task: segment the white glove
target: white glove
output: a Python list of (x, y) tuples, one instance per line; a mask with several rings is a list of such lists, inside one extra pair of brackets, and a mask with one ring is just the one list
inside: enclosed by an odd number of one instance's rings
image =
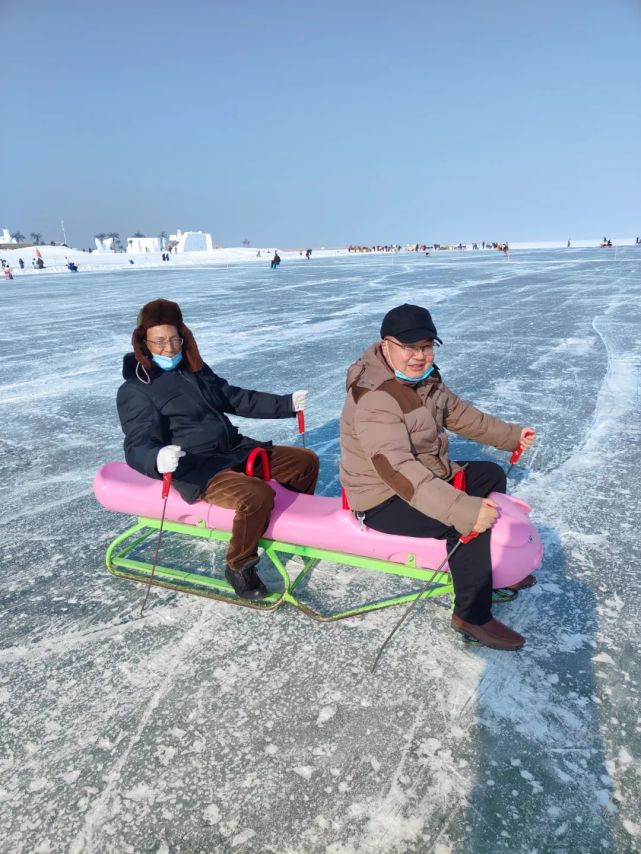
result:
[(169, 445), (161, 448), (157, 455), (156, 466), (158, 472), (162, 474), (170, 472), (174, 472), (177, 468), (178, 464), (180, 458), (185, 456), (185, 452), (182, 451), (180, 446), (174, 445)]
[(308, 397), (308, 390), (299, 390), (292, 393), (292, 398), (293, 406), (296, 412), (307, 409)]

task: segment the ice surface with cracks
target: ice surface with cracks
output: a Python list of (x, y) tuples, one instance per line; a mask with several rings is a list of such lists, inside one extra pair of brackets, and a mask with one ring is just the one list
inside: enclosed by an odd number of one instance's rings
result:
[[(229, 267), (64, 273), (6, 283), (2, 291), (1, 458), (0, 849), (13, 852), (273, 852), (284, 853), (632, 851), (641, 849), (641, 752), (639, 604), (639, 533), (641, 248), (516, 252), (509, 258), (493, 254), (351, 257), (284, 263), (277, 272), (246, 264)], [(401, 612), (395, 609), (331, 625), (316, 624), (289, 607), (270, 615), (153, 589), (147, 618), (137, 619), (143, 587), (111, 578), (103, 567), (104, 549), (127, 521), (98, 507), (90, 487), (94, 471), (106, 460), (122, 459), (121, 435), (114, 404), (121, 363), (141, 303), (159, 296), (177, 299), (208, 363), (235, 384), (279, 392), (310, 388), (307, 443), (322, 456), (321, 492), (337, 494), (338, 428), (346, 368), (376, 337), (384, 311), (403, 301), (428, 305), (444, 342), (438, 358), (445, 380), (461, 396), (506, 419), (536, 425), (539, 439), (511, 476), (511, 490), (530, 502), (547, 550), (538, 585), (494, 612), (528, 637), (519, 655), (465, 647), (449, 628), (447, 610), (423, 604), (396, 636), (374, 676), (369, 671), (378, 647)], [(402, 582), (322, 563), (305, 592), (315, 604), (352, 605)], [(294, 421), (239, 422), (250, 436), (298, 442)], [(171, 544), (165, 546), (221, 572), (221, 546)], [(452, 455), (506, 461), (506, 454), (453, 439)]]

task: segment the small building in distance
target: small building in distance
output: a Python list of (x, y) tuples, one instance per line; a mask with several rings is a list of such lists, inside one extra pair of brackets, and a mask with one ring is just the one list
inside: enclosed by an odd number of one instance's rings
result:
[(126, 250), (127, 254), (157, 252), (163, 252), (167, 246), (167, 242), (166, 238), (156, 237), (139, 237), (135, 236), (127, 238), (127, 246)]
[(179, 228), (176, 233), (171, 235), (169, 239), (173, 252), (177, 253), (200, 252), (213, 253), (213, 244), (211, 234), (198, 231), (192, 231), (182, 232)]

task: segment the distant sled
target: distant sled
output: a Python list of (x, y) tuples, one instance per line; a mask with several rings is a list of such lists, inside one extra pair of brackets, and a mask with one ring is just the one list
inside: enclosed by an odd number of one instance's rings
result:
[[(417, 595), (417, 590), (330, 613), (320, 613), (298, 598), (299, 586), (319, 561), (415, 579), (423, 585), (431, 582), (423, 597), (430, 598), (453, 593), (449, 571), (434, 572), (446, 556), (446, 541), (387, 535), (363, 526), (339, 498), (306, 495), (291, 492), (270, 479), (269, 483), (275, 494), (275, 504), (268, 527), (260, 544), (281, 577), (282, 588), (259, 602), (238, 599), (226, 581), (205, 570), (186, 569), (164, 563), (163, 552), (177, 550), (170, 547), (163, 548), (152, 581), (156, 585), (262, 610), (274, 610), (287, 602), (315, 619), (334, 620), (411, 601)], [(112, 462), (103, 466), (94, 477), (94, 492), (99, 502), (109, 510), (137, 516), (137, 522), (112, 541), (106, 553), (106, 565), (114, 576), (148, 583), (152, 573), (152, 565), (141, 552), (155, 542), (162, 514), (161, 481), (143, 476), (123, 463)], [(503, 588), (517, 583), (540, 567), (543, 554), (542, 542), (528, 517), (531, 507), (519, 498), (493, 493), (492, 497), (500, 507), (500, 516), (493, 528), (491, 542), (493, 569), (493, 589)], [(184, 538), (229, 541), (234, 512), (200, 501), (188, 505), (173, 487), (168, 497), (163, 530)], [(282, 558), (296, 554), (303, 558), (303, 566), (291, 580)]]

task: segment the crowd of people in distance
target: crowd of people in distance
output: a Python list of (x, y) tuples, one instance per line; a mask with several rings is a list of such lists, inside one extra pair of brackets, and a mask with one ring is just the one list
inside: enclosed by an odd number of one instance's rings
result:
[[(409, 244), (362, 245), (350, 244), (348, 248), (348, 253), (390, 252), (388, 253), (401, 252), (411, 252), (422, 253), (429, 255), (432, 251), (455, 250), (466, 250), (469, 246), (460, 242), (457, 244), (441, 244), (437, 243), (429, 244), (421, 243)], [(509, 249), (508, 243), (482, 241), (481, 243), (475, 242), (471, 244), (471, 250), (486, 249), (492, 248), (506, 253)]]

